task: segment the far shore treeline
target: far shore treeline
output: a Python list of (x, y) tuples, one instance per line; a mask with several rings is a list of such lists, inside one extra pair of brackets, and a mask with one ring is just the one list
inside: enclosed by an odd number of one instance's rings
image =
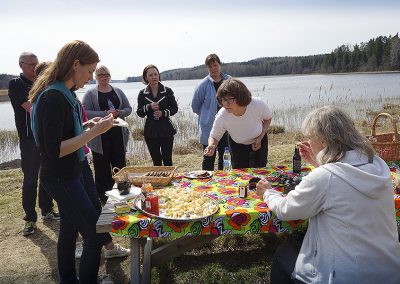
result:
[[(331, 53), (318, 55), (285, 57), (267, 57), (254, 59), (247, 62), (236, 62), (223, 64), (222, 70), (226, 73), (236, 77), (267, 76), (278, 75), (322, 73), (372, 72), (389, 71), (400, 71), (400, 41), (398, 33), (394, 36), (380, 36), (374, 39), (354, 45), (342, 45), (333, 50)], [(202, 78), (208, 74), (205, 64), (196, 67), (175, 69), (161, 72), (161, 78), (164, 80), (181, 80), (198, 79)], [(126, 81), (130, 82), (141, 81), (141, 76), (135, 77), (128, 77)], [(223, 54), (219, 55), (223, 58)]]
[[(400, 71), (400, 41), (398, 33), (394, 36), (381, 36), (359, 44), (352, 45), (348, 44), (339, 46), (330, 53), (325, 54), (305, 56), (267, 57), (254, 59), (246, 62), (236, 62), (223, 64), (223, 69), (226, 73), (236, 77), (301, 74), (322, 73), (372, 72), (389, 71)], [(200, 79), (207, 75), (207, 70), (204, 64), (190, 68), (180, 68), (161, 72), (161, 76), (162, 80), (181, 80)], [(0, 74), (0, 89), (7, 89), (9, 80), (16, 75)], [(135, 76), (131, 77), (127, 77), (123, 82), (136, 82), (141, 81), (141, 76)], [(223, 54), (219, 55), (223, 58)]]

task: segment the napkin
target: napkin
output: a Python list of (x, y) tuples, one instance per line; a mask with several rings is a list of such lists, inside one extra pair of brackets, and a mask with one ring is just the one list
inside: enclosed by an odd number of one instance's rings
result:
[(132, 199), (139, 195), (141, 192), (141, 188), (137, 187), (132, 185), (128, 194), (124, 195), (120, 195), (120, 194), (117, 188), (113, 188), (112, 190), (105, 192), (105, 195), (117, 201), (126, 201), (130, 199)]

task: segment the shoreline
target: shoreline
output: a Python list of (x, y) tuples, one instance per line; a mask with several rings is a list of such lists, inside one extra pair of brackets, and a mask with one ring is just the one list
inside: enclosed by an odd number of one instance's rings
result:
[(7, 170), (21, 168), (21, 160), (19, 157), (18, 159), (14, 159), (6, 162), (0, 163), (0, 171), (5, 170)]
[(8, 91), (7, 89), (4, 89), (0, 90), (0, 102), (8, 101), (10, 100), (8, 96)]
[[(244, 78), (258, 77), (262, 78), (271, 77), (281, 77), (279, 76), (286, 77), (299, 76), (328, 75), (351, 75), (376, 74), (385, 74), (400, 73), (400, 71), (367, 71), (365, 72), (355, 72), (335, 73), (317, 73), (297, 74), (291, 74), (273, 75), (253, 76), (247, 76)], [(8, 96), (8, 89), (0, 89), (0, 102), (5, 102), (10, 100)]]

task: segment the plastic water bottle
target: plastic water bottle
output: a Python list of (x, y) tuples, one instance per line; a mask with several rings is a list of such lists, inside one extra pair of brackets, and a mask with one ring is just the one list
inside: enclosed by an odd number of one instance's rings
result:
[(223, 170), (227, 172), (230, 172), (232, 169), (231, 159), (231, 155), (228, 147), (225, 147), (223, 157)]
[(114, 111), (115, 109), (114, 105), (113, 104), (110, 100), (111, 99), (107, 99), (107, 101), (108, 107), (110, 111)]

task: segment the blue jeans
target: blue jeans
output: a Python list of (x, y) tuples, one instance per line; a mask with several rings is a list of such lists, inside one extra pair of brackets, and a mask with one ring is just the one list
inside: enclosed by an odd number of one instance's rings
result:
[[(82, 165), (82, 176), (81, 176), (84, 187), (85, 190), (87, 194), (95, 208), (97, 214), (100, 216), (102, 211), (102, 206), (97, 192), (95, 183), (92, 171), (86, 158), (85, 158)], [(105, 234), (108, 236), (105, 236), (103, 245), (110, 244), (108, 243), (112, 242), (112, 238), (110, 234)]]
[(97, 277), (99, 268), (101, 249), (106, 240), (109, 235), (104, 233), (100, 234), (96, 233), (96, 223), (98, 219), (98, 214), (94, 205), (90, 197), (85, 190), (83, 185), (81, 175), (66, 181), (42, 181), (45, 188), (53, 197), (57, 202), (60, 214), (60, 228), (57, 248), (58, 256), (58, 266), (60, 277), (60, 283), (78, 283), (75, 267), (75, 249), (77, 234), (80, 233), (84, 241), (83, 250), (79, 270), (79, 283), (97, 283)]
[[(33, 138), (20, 138), (21, 166), (23, 173), (22, 198), (22, 205), (25, 213), (24, 220), (37, 222), (37, 213), (35, 209), (38, 190), (37, 191), (39, 168), (40, 170), (40, 154)], [(51, 197), (44, 189), (40, 181), (39, 186), (39, 207), (43, 216), (45, 214), (53, 210), (53, 202)]]

